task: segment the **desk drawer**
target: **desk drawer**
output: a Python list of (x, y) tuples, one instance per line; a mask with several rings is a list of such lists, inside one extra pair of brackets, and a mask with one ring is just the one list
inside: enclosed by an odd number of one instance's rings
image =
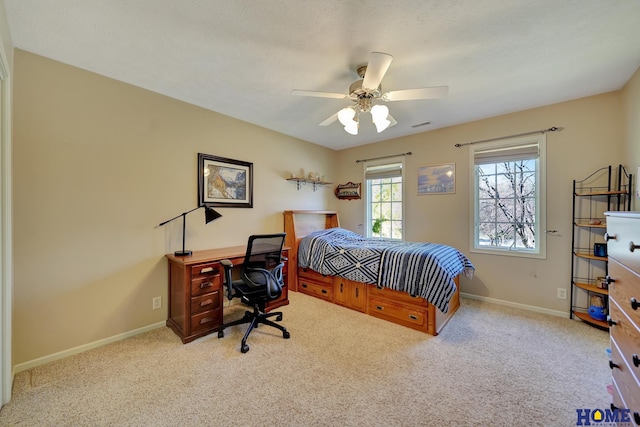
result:
[(200, 332), (216, 329), (214, 328), (219, 328), (222, 323), (222, 312), (220, 309), (207, 311), (196, 315), (191, 316), (191, 336)]
[(216, 310), (221, 308), (220, 296), (221, 296), (219, 291), (191, 298), (191, 314), (193, 315), (201, 313), (207, 311), (212, 310)]
[(306, 294), (329, 301), (333, 302), (333, 283), (327, 284), (322, 284), (316, 283), (300, 278), (299, 281), (299, 291)]
[(220, 290), (221, 283), (221, 279), (220, 275), (213, 275), (215, 276), (204, 277), (193, 279), (191, 282), (191, 296), (193, 297)]
[(191, 266), (191, 274), (192, 278), (205, 278), (214, 275), (219, 275), (222, 267), (220, 266), (219, 262), (210, 262), (212, 263), (195, 264)]
[(309, 279), (317, 282), (331, 284), (333, 283), (333, 276), (324, 275), (317, 272), (308, 268), (298, 268), (298, 276), (301, 278)]

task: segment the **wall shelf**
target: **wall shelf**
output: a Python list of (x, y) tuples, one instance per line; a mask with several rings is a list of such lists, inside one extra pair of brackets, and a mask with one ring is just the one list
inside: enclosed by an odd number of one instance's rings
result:
[(296, 182), (297, 186), (297, 190), (300, 190), (301, 186), (308, 184), (312, 184), (313, 186), (313, 190), (314, 192), (318, 189), (316, 188), (327, 185), (331, 185), (333, 183), (328, 182), (310, 179), (292, 177), (294, 178), (287, 178), (287, 181), (291, 181)]

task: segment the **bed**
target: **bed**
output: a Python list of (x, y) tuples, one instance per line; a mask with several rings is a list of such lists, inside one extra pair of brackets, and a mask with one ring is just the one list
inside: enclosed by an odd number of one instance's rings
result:
[(430, 243), (410, 243), (376, 239), (366, 239), (356, 233), (340, 228), (337, 211), (284, 211), (284, 220), (287, 237), (286, 245), (291, 247), (288, 270), (290, 289), (303, 293), (392, 322), (433, 335), (437, 335), (459, 307), (459, 278), (461, 274), (471, 277), (474, 271), (471, 262), (458, 250), (449, 246)]

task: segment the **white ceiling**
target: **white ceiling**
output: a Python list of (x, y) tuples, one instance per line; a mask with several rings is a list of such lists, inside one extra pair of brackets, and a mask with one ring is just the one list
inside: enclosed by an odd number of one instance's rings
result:
[[(263, 0), (4, 0), (14, 47), (19, 48), (336, 150), (620, 89), (640, 66), (640, 0), (627, 0)], [(357, 79), (356, 68), (367, 63), (371, 51), (387, 52), (395, 57), (382, 83), (383, 91), (447, 85), (450, 93), (445, 99), (391, 102), (387, 104), (398, 124), (378, 135), (369, 120), (361, 120), (359, 136), (348, 135), (338, 122), (322, 128), (318, 124), (351, 102), (343, 100), (291, 96), (292, 89), (347, 93), (350, 84)], [(423, 121), (432, 125), (412, 128)], [(541, 122), (542, 127), (558, 124)]]

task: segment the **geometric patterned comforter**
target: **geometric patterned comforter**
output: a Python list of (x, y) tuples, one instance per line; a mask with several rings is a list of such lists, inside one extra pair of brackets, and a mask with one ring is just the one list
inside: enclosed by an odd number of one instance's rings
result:
[(340, 276), (352, 280), (389, 288), (425, 298), (444, 313), (448, 313), (449, 303), (456, 290), (454, 279), (460, 272), (471, 278), (475, 268), (463, 253), (450, 246), (431, 243), (413, 243), (387, 239), (367, 238), (343, 228), (331, 228), (310, 233), (300, 240), (298, 255), (298, 265), (326, 275)]

